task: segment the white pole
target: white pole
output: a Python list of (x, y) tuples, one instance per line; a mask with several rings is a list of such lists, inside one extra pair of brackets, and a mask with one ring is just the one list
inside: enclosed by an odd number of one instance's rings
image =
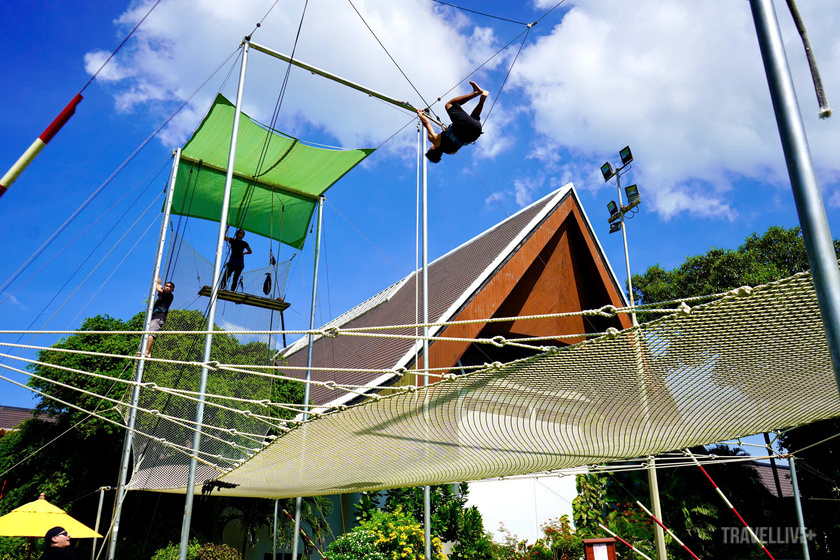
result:
[(274, 514), (273, 537), (272, 558), (275, 560), (277, 559), (277, 543), (278, 521), (278, 499), (274, 499)]
[[(222, 201), (212, 284), (213, 290), (209, 307), (203, 357), (203, 363), (210, 361), (217, 300), (215, 292), (218, 287), (223, 257), (224, 241), (228, 217), (238, 133), (249, 45), (247, 38), (243, 43), (243, 50), (232, 130), (224, 192)], [(201, 436), (201, 425), (203, 421), (205, 396), (209, 368), (202, 366), (201, 373), (194, 434), (193, 433), (192, 453), (187, 484), (179, 554), (179, 560), (186, 560), (186, 556), (190, 530), (197, 465), (197, 456), (200, 450)]]
[(788, 456), (794, 493), (794, 500), (796, 508), (797, 518), (800, 529), (800, 538), (803, 551), (803, 555), (804, 560), (810, 560), (807, 534), (804, 521), (804, 517), (801, 503), (798, 482), (798, 478), (796, 472), (795, 464), (796, 458), (792, 455)]
[[(427, 174), (427, 158), (422, 156), (422, 271), (423, 329), (423, 384), (425, 393), (424, 416), (428, 414), (429, 354), (429, 300), (428, 277), (428, 197)], [(424, 488), (424, 522), (425, 556), (426, 560), (431, 560), (431, 535), (430, 526), (431, 522), (430, 505), (430, 488), (427, 484)], [(422, 135), (421, 154), (426, 152), (426, 136)]]
[[(104, 497), (104, 492), (112, 488), (108, 486), (102, 486), (98, 490), (100, 494), (95, 525), (94, 531), (98, 533), (99, 531), (101, 516), (102, 509)], [(91, 554), (91, 560), (94, 560), (97, 542), (98, 538), (94, 537), (92, 545)]]
[[(125, 437), (116, 491), (111, 533), (107, 556), (109, 560), (114, 559), (122, 507), (126, 491), (125, 486), (127, 481), (136, 416), (137, 405), (139, 400), (140, 385), (142, 381), (145, 361), (145, 351), (149, 335), (145, 334), (141, 337), (140, 357), (135, 374), (135, 383), (133, 387)], [(165, 245), (166, 232), (170, 217), (170, 212), (180, 158), (181, 150), (177, 149), (174, 153), (173, 162), (158, 243), (144, 323), (144, 330), (149, 331), (154, 303), (157, 295), (156, 288), (162, 262)]]
[[(322, 195), (319, 199), (316, 233), (312, 292), (308, 341), (307, 367), (302, 419), (305, 422), (308, 418), (311, 371), (313, 354), (314, 336), (312, 332), (315, 328), (318, 279), (320, 252), (324, 196)], [(302, 503), (302, 497), (297, 497), (296, 502), (295, 523), (294, 527), (292, 560), (297, 560), (298, 545), (300, 538), (300, 522)]]

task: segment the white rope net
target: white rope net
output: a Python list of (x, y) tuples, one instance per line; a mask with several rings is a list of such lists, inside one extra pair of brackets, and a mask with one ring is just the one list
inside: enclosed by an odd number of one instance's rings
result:
[(410, 386), (403, 392), (314, 418), (283, 435), (245, 463), (222, 476), (220, 480), (239, 486), (224, 492), (230, 495), (278, 497), (302, 496), (452, 482), (545, 471), (648, 455), (816, 421), (840, 414), (840, 401), (811, 278), (805, 274), (755, 289), (741, 289), (717, 301), (680, 312), (648, 324), (510, 364), (497, 364), (467, 375), (449, 377), (423, 390)]
[[(306, 423), (282, 420), (302, 411), (301, 404), (278, 402), (271, 390), (278, 380), (303, 382), (260, 358), (271, 345), (261, 341), (268, 331), (219, 333), (209, 363), (201, 364), (199, 353), (183, 352), (190, 337), (204, 339), (201, 325), (180, 333), (175, 313), (156, 342), (140, 389), (134, 450), (136, 461), (130, 488), (184, 492), (193, 434), (200, 367), (210, 368), (196, 486), (215, 479), (236, 487), (222, 489), (225, 495), (273, 497), (307, 496), (514, 476), (625, 460), (804, 424), (840, 415), (840, 401), (811, 277), (801, 274), (770, 285), (736, 290), (714, 301), (689, 307), (685, 299), (666, 317), (626, 331), (612, 331), (573, 346), (549, 349), (538, 356), (506, 364), (496, 363), (459, 375), (437, 369), (429, 378), (439, 381), (425, 388), (416, 386), (417, 371), (402, 372), (409, 384), (390, 388), (390, 396), (374, 395), (358, 404), (330, 410), (316, 409)], [(332, 391), (361, 395), (374, 389), (331, 382), (319, 384)], [(365, 333), (335, 330), (323, 336), (383, 336), (375, 329)], [(127, 397), (134, 382), (113, 379), (125, 384)], [(35, 347), (2, 342), (6, 347)], [(494, 338), (488, 344), (508, 344)]]

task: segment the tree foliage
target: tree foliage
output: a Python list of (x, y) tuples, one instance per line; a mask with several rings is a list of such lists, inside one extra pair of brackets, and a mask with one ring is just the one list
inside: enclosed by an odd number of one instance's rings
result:
[[(98, 501), (97, 488), (115, 485), (124, 437), (120, 408), (102, 398), (125, 399), (127, 384), (113, 380), (133, 378), (135, 360), (122, 357), (134, 355), (140, 348), (140, 334), (92, 334), (92, 331), (140, 331), (144, 325), (142, 312), (126, 321), (102, 315), (86, 319), (76, 333), (60, 340), (50, 348), (39, 352), (36, 363), (28, 367), (33, 375), (28, 385), (46, 395), (36, 406), (38, 418), (24, 422), (18, 430), (0, 438), (0, 470), (3, 488), (0, 504), (0, 515), (37, 498), (42, 491), (49, 500), (89, 526), (94, 526)], [(117, 553), (123, 560), (148, 559), (153, 551), (179, 538), (184, 498), (178, 495), (129, 492), (124, 505)], [(210, 382), (209, 389), (222, 392), (234, 389), (255, 396), (282, 398), (284, 402), (302, 402), (303, 384), (259, 378), (239, 380), (234, 376), (218, 375)], [(226, 361), (237, 364), (268, 363), (272, 349), (260, 342), (241, 343), (234, 337), (221, 332), (213, 338), (213, 354), (226, 356)], [(154, 357), (178, 359), (200, 359), (204, 335), (160, 335), (152, 350)], [(193, 519), (193, 532), (202, 542), (220, 538), (217, 522), (221, 515), (224, 500), (214, 498), (195, 508)], [(174, 309), (169, 314), (167, 330), (204, 330), (207, 321), (200, 312)], [(147, 362), (147, 373), (163, 381), (177, 381), (179, 370)], [(89, 554), (90, 541), (80, 541), (79, 555)], [(275, 417), (290, 417), (292, 413), (278, 408)], [(107, 353), (115, 357), (94, 356), (86, 353)], [(78, 372), (92, 372), (105, 377), (86, 375)], [(61, 352), (55, 350), (71, 350), (77, 353)], [(90, 411), (111, 421), (100, 419)], [(158, 405), (168, 397), (161, 396)], [(102, 523), (107, 527), (107, 515)]]

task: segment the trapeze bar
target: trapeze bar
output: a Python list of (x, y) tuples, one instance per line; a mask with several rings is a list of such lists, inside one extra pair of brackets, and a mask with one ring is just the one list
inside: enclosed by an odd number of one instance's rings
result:
[[(411, 112), (416, 112), (417, 108), (413, 107), (410, 103), (404, 101), (400, 101), (325, 71), (295, 59), (289, 57), (267, 47), (254, 43), (249, 43), (252, 49), (259, 51), (316, 74), (347, 86), (394, 105), (405, 109)], [(445, 126), (442, 123), (432, 118), (438, 125)]]
[[(238, 304), (242, 304), (281, 312), (290, 307), (290, 304), (282, 300), (262, 297), (244, 293), (227, 290), (218, 290), (217, 298), (221, 300), (228, 301)], [(212, 291), (210, 286), (204, 285), (198, 293), (201, 296), (210, 297)]]

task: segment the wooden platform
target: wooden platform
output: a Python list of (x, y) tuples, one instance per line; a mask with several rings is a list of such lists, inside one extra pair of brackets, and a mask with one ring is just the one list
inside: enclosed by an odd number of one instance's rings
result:
[[(218, 299), (232, 302), (238, 304), (242, 304), (281, 312), (288, 308), (290, 304), (282, 300), (263, 297), (245, 293), (221, 289), (217, 295)], [(210, 286), (204, 285), (198, 293), (201, 296), (210, 297), (212, 291)]]

